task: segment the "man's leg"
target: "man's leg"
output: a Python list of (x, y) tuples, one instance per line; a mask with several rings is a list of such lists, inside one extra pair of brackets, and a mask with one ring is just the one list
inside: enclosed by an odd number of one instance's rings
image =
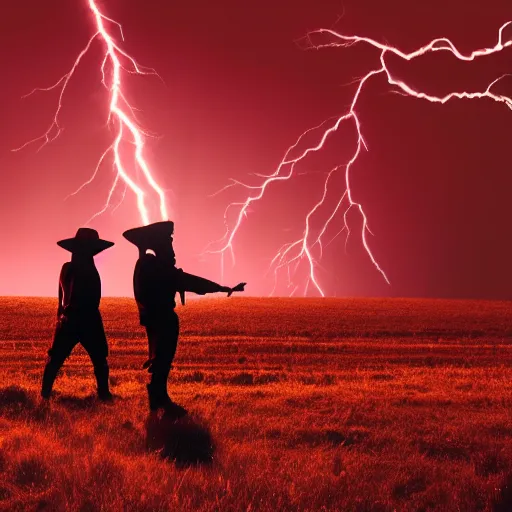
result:
[(173, 312), (163, 322), (157, 325), (147, 327), (148, 338), (150, 349), (150, 356), (151, 364), (149, 370), (152, 374), (151, 380), (148, 386), (148, 390), (150, 405), (150, 409), (154, 410), (160, 407), (169, 407), (172, 403), (167, 391), (167, 380), (176, 351), (179, 331), (179, 323), (177, 315)]
[(86, 323), (82, 326), (80, 334), (80, 340), (84, 348), (87, 352), (93, 364), (95, 377), (97, 382), (97, 391), (98, 397), (102, 400), (108, 400), (113, 399), (109, 389), (109, 369), (107, 360), (108, 352), (108, 348), (107, 341), (101, 316), (99, 312), (97, 314), (87, 319)]
[(44, 370), (42, 382), (41, 396), (46, 399), (50, 397), (55, 379), (64, 362), (71, 352), (77, 342), (74, 330), (72, 324), (67, 320), (63, 321), (59, 320), (56, 327), (53, 343), (48, 353), (49, 357)]
[(148, 337), (149, 349), (149, 365), (148, 370), (151, 374), (150, 382), (147, 386), (149, 400), (150, 410), (154, 411), (166, 405), (170, 400), (167, 394), (166, 387), (167, 379), (172, 361), (172, 346), (170, 351), (165, 349), (169, 342), (169, 326), (163, 323), (155, 324), (146, 327)]
[[(151, 376), (150, 382), (147, 387), (150, 411), (156, 411), (160, 406), (160, 399), (158, 395), (158, 385), (156, 381), (158, 377), (155, 380), (155, 367), (157, 340), (161, 335), (161, 330), (158, 325), (151, 324), (146, 326), (146, 330), (148, 341), (148, 360), (144, 363), (143, 368), (147, 368)], [(158, 375), (158, 368), (157, 370), (157, 377)]]

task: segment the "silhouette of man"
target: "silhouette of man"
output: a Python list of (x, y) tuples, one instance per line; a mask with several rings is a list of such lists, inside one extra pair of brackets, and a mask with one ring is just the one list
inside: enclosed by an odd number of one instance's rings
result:
[[(172, 245), (174, 225), (170, 220), (128, 230), (123, 233), (124, 237), (139, 248), (139, 258), (135, 267), (133, 280), (135, 297), (139, 311), (140, 322), (146, 329), (149, 346), (149, 360), (143, 365), (151, 374), (151, 381), (147, 386), (151, 412), (163, 407), (167, 412), (185, 413), (184, 409), (172, 402), (167, 391), (167, 380), (176, 351), (179, 332), (179, 319), (174, 310), (176, 306), (175, 297), (176, 293), (180, 294), (182, 304), (184, 304), (185, 292), (189, 291), (201, 295), (218, 292), (227, 292), (229, 297), (234, 291), (244, 291), (245, 283), (240, 283), (233, 288), (222, 286), (212, 281), (186, 273), (176, 267), (175, 253)], [(148, 250), (154, 251), (155, 255), (145, 252)]]
[(43, 373), (41, 396), (46, 399), (50, 397), (54, 381), (60, 368), (77, 343), (81, 343), (91, 359), (97, 383), (98, 398), (102, 400), (110, 400), (112, 396), (109, 390), (109, 369), (107, 361), (108, 347), (99, 307), (101, 296), (101, 280), (93, 259), (96, 254), (114, 245), (114, 243), (100, 239), (97, 231), (87, 228), (79, 228), (74, 238), (65, 239), (57, 242), (59, 246), (72, 253), (71, 261), (64, 264), (61, 270), (59, 281), (59, 303), (57, 313), (57, 323), (53, 343), (48, 353), (49, 357)]

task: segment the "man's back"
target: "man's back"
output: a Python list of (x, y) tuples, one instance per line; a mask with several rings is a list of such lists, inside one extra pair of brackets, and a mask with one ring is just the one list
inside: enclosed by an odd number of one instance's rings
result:
[(101, 297), (101, 283), (99, 274), (94, 263), (86, 263), (71, 261), (63, 265), (60, 275), (59, 286), (60, 312), (66, 316), (85, 313), (98, 310)]

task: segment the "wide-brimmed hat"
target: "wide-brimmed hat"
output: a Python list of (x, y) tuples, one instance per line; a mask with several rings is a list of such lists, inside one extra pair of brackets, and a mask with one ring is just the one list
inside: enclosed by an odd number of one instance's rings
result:
[(89, 228), (79, 228), (74, 238), (70, 238), (58, 241), (57, 244), (64, 249), (73, 253), (78, 252), (92, 254), (93, 256), (114, 245), (114, 243), (99, 238), (99, 234), (96, 230)]
[(171, 221), (160, 221), (148, 225), (130, 229), (124, 232), (123, 235), (127, 240), (135, 245), (140, 249), (151, 249), (154, 244), (164, 239), (171, 237), (174, 231), (174, 223)]

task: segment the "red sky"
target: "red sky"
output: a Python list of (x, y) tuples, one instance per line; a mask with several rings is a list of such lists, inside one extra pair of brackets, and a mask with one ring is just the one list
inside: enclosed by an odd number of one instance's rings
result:
[[(490, 0), (485, 3), (450, 1), (421, 2), (361, 0), (329, 1), (264, 0), (256, 2), (198, 0), (194, 2), (106, 0), (100, 4), (106, 13), (124, 26), (124, 48), (141, 63), (156, 69), (161, 77), (130, 77), (126, 90), (145, 127), (157, 136), (148, 141), (148, 160), (167, 192), (176, 225), (175, 242), (179, 267), (221, 281), (219, 258), (199, 256), (208, 242), (223, 236), (223, 210), (230, 201), (246, 198), (240, 188), (209, 198), (232, 178), (251, 181), (250, 173), (271, 174), (287, 149), (303, 131), (347, 110), (355, 87), (346, 85), (375, 66), (376, 52), (360, 46), (340, 50), (304, 51), (296, 42), (311, 29), (333, 26), (344, 33), (369, 36), (410, 51), (436, 37), (447, 36), (463, 51), (496, 44), (497, 29), (512, 16), (508, 0)], [(369, 244), (392, 282), (389, 287), (368, 261), (355, 230), (346, 247), (342, 236), (327, 248), (317, 274), (327, 295), (414, 296), (512, 299), (512, 258), (511, 143), (512, 113), (504, 106), (487, 100), (457, 101), (441, 106), (393, 94), (383, 79), (377, 79), (365, 89), (357, 109), (368, 148), (352, 171), (354, 197), (364, 205), (373, 234)], [(112, 135), (105, 126), (107, 99), (99, 81), (100, 44), (96, 45), (82, 64), (64, 99), (61, 123), (64, 128), (61, 137), (37, 153), (37, 144), (14, 154), (11, 149), (44, 132), (51, 120), (57, 99), (57, 92), (40, 93), (23, 100), (21, 96), (35, 87), (47, 87), (66, 72), (93, 32), (93, 23), (84, 0), (21, 0), (4, 5), (0, 23), (2, 86), (0, 225), (4, 245), (0, 260), (0, 295), (56, 295), (58, 270), (68, 256), (55, 242), (70, 235), (104, 204), (113, 173), (107, 164), (96, 181), (75, 197), (63, 200), (89, 177)], [(353, 131), (347, 127), (334, 136), (323, 155), (304, 162), (292, 183), (273, 186), (263, 201), (253, 206), (235, 244), (237, 265), (226, 269), (223, 285), (247, 280), (247, 294), (267, 295), (273, 284), (266, 268), (279, 246), (296, 239), (304, 227), (304, 207), (311, 207), (321, 196), (324, 172), (337, 162), (345, 161), (354, 143)], [(481, 89), (498, 76), (510, 71), (510, 51), (471, 63), (459, 63), (448, 55), (427, 56), (411, 64), (390, 60), (394, 73), (436, 95), (456, 88)], [(95, 220), (91, 225), (117, 245), (97, 258), (105, 295), (131, 295), (132, 271), (137, 251), (120, 236), (123, 230), (140, 224), (134, 198), (129, 192), (122, 207)], [(512, 96), (512, 77), (501, 84), (499, 91)]]

